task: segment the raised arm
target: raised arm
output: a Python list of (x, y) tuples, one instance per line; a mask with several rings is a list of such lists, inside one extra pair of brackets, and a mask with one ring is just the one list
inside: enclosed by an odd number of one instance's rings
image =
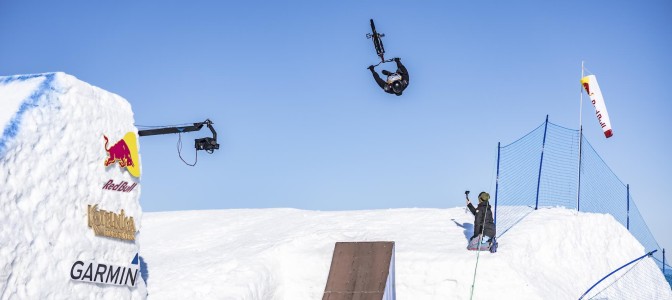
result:
[(373, 66), (370, 66), (369, 69), (371, 72), (376, 82), (380, 87), (384, 89), (386, 85), (386, 83), (374, 69)]
[(395, 61), (397, 65), (398, 71), (401, 75), (403, 80), (409, 81), (409, 75), (408, 71), (405, 66), (401, 63), (399, 58), (395, 58)]
[(469, 208), (470, 212), (474, 215), (476, 215), (476, 210), (470, 201), (468, 201), (467, 207)]

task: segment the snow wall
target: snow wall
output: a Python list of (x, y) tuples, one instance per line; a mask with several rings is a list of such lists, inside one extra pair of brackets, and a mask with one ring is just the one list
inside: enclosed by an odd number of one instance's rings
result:
[(41, 74), (0, 77), (0, 242), (0, 299), (146, 299), (146, 287), (140, 273), (136, 255), (139, 251), (138, 237), (142, 212), (139, 201), (141, 164), (138, 151), (137, 134), (130, 104), (119, 96), (88, 84), (64, 73), (47, 73)]

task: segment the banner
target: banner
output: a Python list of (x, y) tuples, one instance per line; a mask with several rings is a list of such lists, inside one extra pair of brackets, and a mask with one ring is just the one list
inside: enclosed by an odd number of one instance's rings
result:
[(131, 287), (135, 287), (138, 281), (139, 266), (135, 265), (127, 266), (118, 266), (90, 261), (81, 261), (77, 260), (72, 266), (70, 272), (71, 279), (75, 281), (79, 281), (112, 285), (125, 285)]
[(606, 137), (607, 138), (611, 137), (613, 134), (611, 125), (603, 97), (595, 76), (593, 75), (582, 77), (581, 82), (583, 87), (589, 96), (594, 107), (596, 116), (600, 125), (601, 126)]

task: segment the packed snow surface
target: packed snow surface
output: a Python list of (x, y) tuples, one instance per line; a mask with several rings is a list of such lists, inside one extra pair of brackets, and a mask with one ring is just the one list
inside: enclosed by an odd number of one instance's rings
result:
[[(395, 241), (396, 294), (398, 299), (469, 299), (477, 259), (478, 266), (473, 299), (577, 299), (591, 286), (606, 274), (645, 253), (639, 242), (609, 214), (580, 213), (562, 208), (541, 209), (531, 213), (499, 239), (498, 253), (481, 252), (479, 258), (477, 253), (465, 249), (473, 230), (473, 216), (462, 208), (447, 209), (401, 209), (327, 212), (290, 209), (265, 209), (161, 212), (144, 214), (141, 252), (147, 264), (149, 299), (321, 299), (326, 284), (335, 242), (368, 241)], [(672, 292), (652, 259), (646, 258), (637, 266), (637, 271), (654, 277), (652, 290), (638, 291), (638, 299), (672, 299)], [(500, 211), (497, 218), (505, 218)]]

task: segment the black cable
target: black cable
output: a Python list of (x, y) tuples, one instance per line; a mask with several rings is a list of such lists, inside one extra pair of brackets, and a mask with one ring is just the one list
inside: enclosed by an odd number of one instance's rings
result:
[(179, 135), (177, 146), (178, 154), (181, 160), (187, 165), (192, 167), (196, 165), (198, 157), (198, 153), (196, 150), (195, 158), (195, 162), (192, 164), (187, 163), (182, 157), (181, 154), (182, 143), (181, 140), (181, 133), (178, 133), (178, 137)]

